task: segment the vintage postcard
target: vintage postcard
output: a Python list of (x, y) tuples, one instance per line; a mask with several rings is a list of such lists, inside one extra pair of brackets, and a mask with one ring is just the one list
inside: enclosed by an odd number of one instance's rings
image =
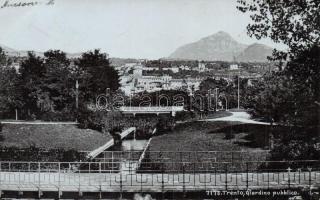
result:
[(0, 0), (0, 199), (200, 199), (248, 199), (290, 199), (317, 200), (320, 196), (320, 0), (89, 0)]

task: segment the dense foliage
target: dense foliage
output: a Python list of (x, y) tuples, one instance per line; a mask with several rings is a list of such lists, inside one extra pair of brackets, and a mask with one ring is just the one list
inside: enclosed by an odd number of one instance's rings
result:
[[(2, 66), (0, 64), (0, 114), (0, 118), (13, 117), (15, 116), (12, 113), (17, 106), (21, 105), (21, 101), (19, 101), (19, 94), (17, 90), (16, 89), (18, 81), (18, 75), (16, 72), (15, 68)], [(1, 48), (0, 51), (1, 53)]]
[(106, 54), (102, 53), (96, 49), (97, 50), (87, 52), (82, 54), (82, 56), (76, 63), (78, 71), (77, 72), (80, 78), (80, 88), (82, 100), (86, 102), (95, 102), (98, 95), (105, 94), (107, 93), (107, 87), (112, 91), (116, 91), (120, 86), (119, 81), (119, 77), (117, 72), (112, 66), (111, 68), (110, 62)]
[(275, 51), (274, 58), (279, 59), (287, 58), (287, 55), (291, 57), (311, 48), (316, 44), (319, 45), (320, 29), (320, 2), (317, 0), (290, 0), (286, 1), (282, 0), (238, 0), (238, 9), (243, 12), (249, 13), (252, 21), (247, 27), (248, 34), (257, 38), (257, 39), (266, 38), (271, 38), (274, 42), (286, 44), (289, 48), (287, 52), (281, 51)]
[(289, 137), (286, 133), (277, 142), (272, 152), (272, 157), (277, 160), (310, 159), (316, 159), (319, 155), (319, 135), (320, 87), (319, 83), (320, 75), (320, 2), (315, 0), (284, 1), (272, 0), (238, 0), (238, 10), (249, 13), (252, 21), (247, 28), (249, 35), (259, 39), (268, 37), (278, 43), (280, 42), (288, 46), (288, 50), (285, 52), (274, 50), (273, 60), (286, 61), (286, 65), (279, 65), (279, 72), (267, 75), (261, 80), (257, 84), (253, 89), (255, 94), (250, 99), (250, 106), (254, 111), (256, 115), (267, 116), (277, 123), (287, 125), (290, 132)]
[[(82, 54), (80, 58), (75, 60), (67, 58), (67, 54), (59, 50), (50, 50), (44, 53), (44, 57), (39, 57), (30, 51), (27, 57), (22, 62), (18, 71), (14, 68), (8, 65), (8, 59), (2, 49), (0, 49), (0, 116), (2, 118), (14, 118), (16, 110), (20, 119), (38, 119), (50, 121), (69, 121), (74, 120), (77, 115), (76, 104), (76, 96), (78, 92), (81, 105), (85, 105), (90, 102), (94, 102), (98, 95), (105, 94), (107, 88), (110, 88), (111, 92), (117, 90), (119, 86), (119, 78), (116, 70), (111, 66), (106, 54), (102, 53), (98, 50), (90, 51)], [(77, 79), (80, 85), (79, 92), (76, 88)]]
[(201, 82), (200, 87), (200, 91), (205, 94), (210, 94), (214, 97), (213, 99), (213, 103), (215, 103), (215, 98), (217, 94), (217, 100), (219, 104), (217, 109), (226, 108), (226, 104), (228, 109), (233, 108), (237, 108), (238, 104), (238, 80), (239, 82), (239, 90), (241, 101), (240, 107), (244, 106), (247, 102), (247, 98), (251, 97), (250, 96), (251, 87), (247, 78), (238, 78), (238, 76), (235, 76), (233, 80), (220, 79), (218, 80), (212, 78), (208, 78)]

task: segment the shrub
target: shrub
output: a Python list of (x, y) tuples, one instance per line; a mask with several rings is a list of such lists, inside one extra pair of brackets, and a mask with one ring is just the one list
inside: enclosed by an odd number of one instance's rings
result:
[(157, 130), (157, 134), (161, 134), (166, 133), (173, 130), (175, 126), (175, 123), (174, 118), (172, 118), (164, 116), (160, 116), (158, 121), (156, 125)]
[(41, 119), (45, 121), (75, 121), (75, 114), (73, 112), (65, 111), (54, 111), (56, 112), (49, 111), (51, 112), (46, 112), (41, 115)]
[(102, 132), (102, 130), (104, 126), (104, 116), (106, 112), (104, 111), (94, 111), (87, 109), (89, 108), (82, 107), (78, 110), (77, 115), (77, 117), (76, 117), (79, 124), (78, 125), (79, 128), (85, 129), (89, 128), (90, 129), (96, 130)]
[(176, 121), (184, 121), (192, 119), (196, 117), (196, 114), (194, 112), (188, 111), (183, 111), (181, 112), (177, 112), (175, 118)]

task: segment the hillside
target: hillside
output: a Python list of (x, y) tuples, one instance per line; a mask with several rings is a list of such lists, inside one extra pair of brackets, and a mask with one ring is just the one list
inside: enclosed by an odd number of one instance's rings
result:
[(272, 55), (272, 53), (273, 49), (267, 46), (262, 44), (254, 43), (246, 48), (236, 59), (238, 61), (244, 62), (248, 61), (253, 62), (263, 62), (267, 61), (267, 57)]

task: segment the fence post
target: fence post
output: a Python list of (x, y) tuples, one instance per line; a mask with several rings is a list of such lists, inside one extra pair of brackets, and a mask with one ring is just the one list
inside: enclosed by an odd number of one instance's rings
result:
[(183, 179), (183, 198), (187, 197), (186, 196), (185, 185), (185, 163), (182, 163), (182, 167)]
[(99, 199), (103, 198), (102, 197), (102, 186), (101, 171), (101, 162), (99, 162)]
[(291, 186), (290, 180), (290, 176), (291, 168), (289, 166), (287, 170), (288, 172), (288, 188), (292, 187)]
[[(204, 180), (205, 190), (207, 189), (207, 185), (206, 181), (207, 179), (208, 167), (207, 162), (204, 162), (205, 166), (205, 172), (204, 176), (205, 182)], [(200, 179), (200, 174), (199, 176), (199, 181)]]
[(301, 184), (301, 168), (298, 168), (298, 172), (299, 180), (299, 184)]
[(59, 200), (61, 196), (61, 192), (60, 190), (61, 184), (60, 186), (61, 182), (61, 179), (60, 174), (61, 176), (60, 171), (61, 173), (60, 168), (60, 161), (58, 164), (58, 198)]
[(40, 175), (41, 169), (40, 162), (38, 162), (38, 185), (40, 188)]
[(1, 197), (1, 191), (2, 193), (1, 188), (1, 184), (2, 186), (1, 181), (1, 176), (2, 172), (1, 174), (2, 170), (2, 163), (0, 161), (0, 199)]
[(111, 153), (112, 158), (111, 161), (111, 170), (113, 173), (114, 165), (114, 159), (113, 150)]
[[(228, 179), (227, 179), (227, 176), (228, 176), (228, 163), (225, 164), (225, 188), (226, 188), (226, 190), (228, 190)], [(232, 176), (232, 175), (231, 175)], [(232, 178), (232, 177), (231, 177)]]
[(195, 170), (196, 165), (196, 161), (194, 161), (193, 164), (193, 177), (194, 187), (196, 183), (195, 184), (196, 181), (196, 179), (195, 176), (196, 178), (195, 173), (196, 168)]
[[(79, 196), (82, 196), (81, 187), (81, 183), (80, 170), (78, 170), (78, 176), (79, 182), (78, 180), (79, 184)], [(90, 175), (89, 177), (89, 182), (90, 180)], [(89, 164), (90, 166), (90, 163)]]
[(248, 190), (249, 181), (248, 178), (248, 169), (249, 171), (248, 166), (248, 162), (246, 162), (246, 186)]
[(122, 199), (122, 189), (123, 191), (122, 186), (122, 173), (120, 170), (120, 199)]
[(161, 171), (162, 175), (161, 180), (161, 187), (162, 195), (162, 199), (164, 199), (164, 164), (162, 161), (161, 167)]
[[(18, 182), (19, 186), (22, 184), (19, 182), (21, 182), (20, 178), (21, 180), (20, 175), (20, 170), (19, 168), (18, 175), (19, 175), (18, 178)], [(20, 194), (21, 191), (20, 190), (20, 186), (19, 188), (19, 196)]]
[(270, 170), (268, 170), (267, 175), (268, 179), (267, 177), (268, 185), (268, 190), (270, 187)]
[(310, 167), (308, 167), (309, 175), (309, 190), (311, 195), (311, 193), (312, 187), (311, 189), (312, 183), (311, 174), (312, 168)]
[(2, 186), (1, 181), (2, 175), (1, 177), (2, 171), (2, 163), (0, 160), (0, 199), (2, 196), (2, 191), (1, 184)]
[(38, 196), (39, 200), (41, 197), (40, 182), (40, 176), (41, 168), (40, 170), (41, 166), (39, 161), (38, 163)]

